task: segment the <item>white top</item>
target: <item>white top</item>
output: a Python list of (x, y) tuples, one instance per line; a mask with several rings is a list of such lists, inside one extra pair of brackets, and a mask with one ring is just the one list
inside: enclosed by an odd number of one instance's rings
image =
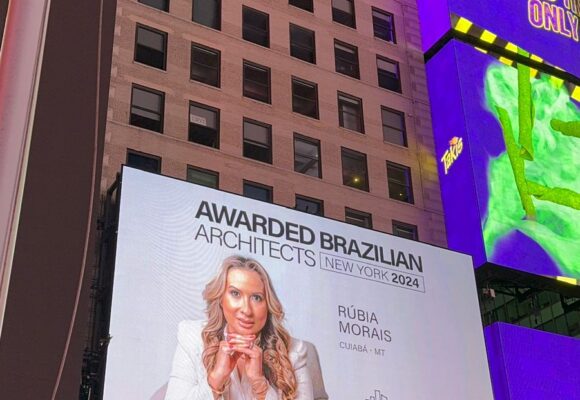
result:
[[(165, 400), (213, 400), (213, 394), (207, 382), (207, 373), (202, 361), (203, 345), (201, 333), (206, 321), (186, 321), (179, 323), (177, 349), (173, 360), (172, 369)], [(307, 367), (307, 349), (305, 344), (300, 340), (292, 338), (289, 353), (289, 358), (294, 369), (297, 382), (297, 393), (296, 400), (313, 400), (313, 389), (311, 379)], [(256, 400), (252, 392), (250, 383), (245, 375), (240, 379), (235, 368), (230, 377), (231, 382), (228, 395), (224, 397), (228, 400)], [(265, 400), (279, 400), (278, 391), (270, 384)]]

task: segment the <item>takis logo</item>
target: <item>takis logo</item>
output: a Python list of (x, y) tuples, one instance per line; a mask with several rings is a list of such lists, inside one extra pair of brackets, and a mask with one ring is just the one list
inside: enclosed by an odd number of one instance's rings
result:
[(372, 395), (365, 399), (366, 400), (388, 400), (388, 397), (381, 392), (380, 390), (375, 390), (373, 395)]
[(447, 175), (450, 168), (457, 159), (462, 152), (463, 148), (463, 143), (462, 138), (455, 136), (449, 142), (450, 147), (446, 150), (440, 161), (443, 163), (444, 169), (445, 174)]

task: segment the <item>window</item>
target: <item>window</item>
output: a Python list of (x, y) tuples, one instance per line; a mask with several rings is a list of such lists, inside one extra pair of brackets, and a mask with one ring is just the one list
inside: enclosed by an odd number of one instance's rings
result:
[(310, 117), (318, 119), (318, 107), (317, 84), (301, 80), (293, 77), (292, 80), (292, 104), (293, 112), (299, 113)]
[(133, 86), (132, 91), (131, 107), (130, 124), (136, 126), (146, 129), (162, 133), (163, 129), (164, 99), (164, 93), (141, 87)]
[(169, 12), (169, 0), (138, 0), (140, 3), (145, 4), (163, 11)]
[(338, 97), (339, 126), (362, 133), (364, 133), (364, 127), (362, 107), (362, 100), (339, 92)]
[(393, 235), (401, 237), (408, 239), (418, 241), (418, 230), (417, 226), (400, 222), (393, 220)]
[(401, 84), (399, 70), (399, 65), (397, 62), (386, 59), (387, 58), (377, 57), (377, 65), (379, 86), (386, 89), (401, 93)]
[(354, 0), (332, 0), (332, 17), (333, 21), (337, 22), (344, 25), (354, 28), (356, 28), (355, 15), (354, 4)]
[(407, 146), (406, 130), (404, 113), (384, 107), (381, 108), (382, 121), (383, 137), (384, 141), (396, 144), (403, 146)]
[(343, 184), (355, 188), (366, 191), (369, 191), (366, 155), (346, 148), (341, 148), (342, 167), (343, 177)]
[(262, 201), (272, 203), (272, 191), (273, 193), (272, 187), (267, 186), (252, 182), (244, 181), (243, 188), (243, 195), (246, 197)]
[(161, 173), (161, 158), (150, 154), (143, 153), (137, 152), (133, 150), (127, 149), (127, 166), (133, 167), (142, 170), (155, 173)]
[(192, 19), (193, 21), (211, 28), (219, 30), (221, 29), (221, 0), (193, 0), (193, 15)]
[(374, 36), (376, 37), (392, 43), (396, 43), (395, 33), (394, 26), (394, 18), (393, 14), (373, 8), (372, 13)]
[(291, 24), (290, 25), (290, 52), (291, 56), (313, 64), (316, 64), (315, 45), (315, 35), (314, 31)]
[(371, 214), (364, 212), (348, 208), (345, 208), (345, 222), (362, 227), (372, 229), (372, 218)]
[(244, 61), (243, 66), (243, 96), (264, 102), (270, 103), (270, 69), (259, 65)]
[(300, 135), (294, 134), (294, 171), (311, 176), (321, 178), (320, 157), (320, 142), (314, 139), (306, 138)]
[(188, 140), (192, 142), (215, 148), (219, 148), (219, 110), (202, 104), (191, 102), (189, 112), (189, 125)]
[(165, 70), (166, 66), (166, 56), (167, 34), (144, 26), (137, 25), (136, 30), (136, 39), (134, 60), (141, 63), (160, 69)]
[(265, 47), (269, 47), (269, 17), (266, 13), (244, 6), (243, 9), (243, 39), (260, 45)]
[(414, 202), (412, 188), (410, 168), (405, 166), (389, 162), (387, 162), (387, 171), (388, 183), (389, 197), (394, 199), (413, 204)]
[(296, 210), (304, 212), (315, 215), (322, 216), (324, 215), (323, 210), (323, 201), (315, 199), (297, 195), (296, 197), (295, 208)]
[(335, 56), (335, 68), (337, 72), (359, 79), (360, 76), (359, 71), (358, 50), (357, 47), (349, 45), (345, 43), (335, 40), (334, 44)]
[(191, 55), (191, 79), (197, 81), (218, 87), (220, 86), (220, 52), (214, 49), (208, 48), (198, 44), (192, 44)]
[(289, 0), (289, 4), (307, 11), (313, 12), (313, 0)]
[(216, 172), (192, 166), (187, 166), (187, 175), (186, 180), (189, 182), (216, 189), (218, 188), (219, 178), (219, 174)]
[(266, 124), (246, 119), (244, 119), (243, 126), (243, 156), (249, 158), (268, 163), (272, 163), (272, 143), (271, 126)]

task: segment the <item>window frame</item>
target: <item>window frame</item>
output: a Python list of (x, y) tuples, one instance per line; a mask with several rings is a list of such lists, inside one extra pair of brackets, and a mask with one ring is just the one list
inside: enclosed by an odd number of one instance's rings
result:
[(356, 30), (356, 11), (355, 4), (354, 0), (343, 0), (350, 3), (352, 7), (352, 14), (348, 14), (350, 17), (348, 22), (343, 19), (339, 18), (340, 14), (341, 16), (348, 15), (344, 11), (334, 7), (333, 0), (331, 0), (331, 7), (332, 21), (351, 28)]
[[(419, 237), (418, 226), (416, 225), (411, 224), (395, 220), (392, 220), (392, 231), (394, 236), (400, 237), (411, 240), (418, 241), (419, 241)], [(413, 234), (413, 238), (409, 238), (406, 236), (398, 235), (395, 231), (399, 229), (409, 229)]]
[[(320, 140), (308, 137), (295, 132), (294, 131), (293, 140), (294, 169), (295, 172), (312, 177), (322, 179), (322, 173), (321, 150), (321, 145)], [(296, 154), (297, 156), (296, 147), (296, 142), (297, 140), (316, 146), (318, 158), (316, 159), (317, 163), (317, 167), (318, 175), (316, 176), (307, 174), (306, 172), (302, 172), (296, 169)], [(300, 155), (305, 158), (312, 159), (312, 158), (308, 156), (301, 153)]]
[[(289, 22), (289, 31), (290, 49), (290, 53), (291, 57), (316, 65), (316, 35), (315, 31), (303, 27)], [(293, 28), (296, 30), (300, 30), (311, 34), (312, 42), (312, 47), (311, 49), (306, 46), (302, 45), (298, 43), (294, 43), (292, 40), (293, 36)], [(312, 55), (312, 60), (308, 60), (300, 57), (292, 53), (294, 48), (304, 49), (307, 51), (311, 51)]]
[[(166, 71), (167, 65), (168, 34), (167, 33), (140, 23), (136, 23), (135, 33), (134, 52), (134, 56), (133, 60), (137, 63), (161, 70)], [(163, 38), (163, 59), (161, 67), (153, 65), (144, 61), (137, 59), (138, 54), (138, 46), (146, 48), (151, 50), (151, 48), (142, 44), (138, 43), (139, 33), (140, 29), (148, 31), (157, 34), (161, 35)]]
[[(400, 164), (389, 161), (386, 162), (387, 170), (387, 186), (389, 198), (395, 200), (403, 202), (409, 204), (414, 204), (414, 194), (412, 180), (412, 172), (410, 167)], [(396, 197), (395, 193), (391, 193), (391, 183), (395, 185), (399, 185), (407, 188), (407, 200)], [(389, 174), (389, 167), (404, 172), (406, 177), (407, 183), (403, 183), (399, 182), (393, 180), (391, 174)]]
[[(263, 47), (270, 48), (270, 23), (269, 14), (263, 11), (244, 5), (242, 5), (242, 39), (248, 42), (256, 44)], [(251, 20), (251, 18), (246, 21), (246, 13), (250, 13), (259, 14), (266, 17), (266, 30), (264, 31), (258, 27), (249, 23)], [(247, 33), (248, 30), (256, 34), (261, 35), (265, 34), (265, 44), (260, 42), (255, 41), (248, 38)]]
[[(335, 69), (336, 72), (346, 76), (360, 80), (360, 64), (358, 52), (358, 47), (344, 42), (336, 39), (334, 39), (334, 47)], [(336, 50), (342, 51), (346, 50), (337, 49), (337, 46), (340, 46), (344, 48), (352, 51), (354, 55), (355, 61), (353, 62), (343, 57), (339, 57)], [(339, 65), (353, 66), (354, 73), (350, 74), (339, 70)], [(348, 68), (343, 69), (348, 72), (349, 68)], [(338, 62), (342, 60), (342, 63)]]
[[(190, 68), (190, 79), (193, 81), (203, 83), (214, 87), (221, 88), (221, 52), (220, 50), (208, 47), (195, 42), (191, 42)], [(194, 63), (208, 69), (214, 69), (213, 67), (202, 64), (194, 61), (194, 48), (204, 51), (208, 53), (214, 53), (217, 57), (217, 66), (215, 70), (216, 77), (215, 78), (216, 84), (210, 83), (210, 82), (197, 79), (193, 76), (193, 67)]]
[[(243, 66), (242, 87), (243, 96), (267, 104), (271, 104), (271, 69), (268, 67), (243, 59)], [(249, 96), (246, 90), (246, 79), (247, 81), (246, 72), (246, 67), (255, 69), (256, 70), (262, 70), (267, 72), (267, 101), (257, 97), (253, 96)], [(263, 84), (255, 81), (250, 81), (262, 86)]]
[[(199, 167), (191, 165), (188, 164), (186, 170), (186, 180), (187, 182), (215, 189), (219, 189), (219, 172)], [(195, 182), (192, 181), (188, 179), (189, 177), (189, 171), (191, 170), (196, 171), (201, 173), (215, 177), (215, 186), (210, 186)]]
[[(372, 214), (367, 212), (365, 212), (347, 207), (345, 207), (345, 222), (352, 225), (357, 226), (368, 229), (373, 229)], [(362, 220), (363, 219), (368, 217), (368, 222), (369, 222), (368, 226), (351, 222), (349, 222), (348, 216), (349, 212), (352, 216), (352, 214), (360, 216)], [(351, 216), (351, 220), (353, 219)]]
[[(369, 178), (368, 173), (368, 163), (367, 154), (360, 152), (341, 146), (341, 167), (343, 179), (343, 186), (347, 186), (361, 191), (370, 192)], [(356, 156), (362, 156), (364, 161), (365, 170), (364, 173), (364, 177), (365, 187), (361, 188), (347, 183), (345, 173), (344, 163), (344, 159), (345, 155), (353, 158)]]
[[(294, 209), (298, 211), (313, 215), (324, 217), (324, 200), (302, 195), (296, 194), (295, 195), (295, 204)], [(320, 213), (312, 213), (305, 210), (302, 210), (298, 208), (298, 201), (300, 200), (312, 203), (317, 204), (319, 209)]]
[[(385, 106), (381, 106), (381, 123), (383, 130), (383, 141), (387, 143), (393, 144), (405, 147), (408, 147), (407, 133), (406, 120), (406, 114), (402, 111), (397, 110)], [(383, 110), (391, 113), (396, 114), (401, 117), (402, 124), (403, 128), (400, 130), (396, 127), (386, 124), (383, 118)], [(386, 126), (394, 130), (401, 132), (401, 135), (403, 144), (398, 143), (391, 141), (385, 139), (384, 128)]]
[[(220, 117), (220, 109), (205, 104), (190, 100), (188, 110), (188, 142), (212, 148), (219, 149), (220, 147), (220, 124), (221, 126)], [(194, 106), (212, 112), (216, 114), (215, 118), (216, 122), (215, 135), (215, 146), (208, 145), (203, 143), (199, 141), (191, 140), (192, 136), (191, 127), (192, 124), (203, 128), (205, 126), (191, 122), (191, 106)]]
[[(319, 108), (318, 91), (318, 87), (317, 83), (312, 82), (293, 76), (291, 78), (292, 106), (292, 112), (311, 118), (315, 119), (319, 119)], [(296, 105), (295, 99), (297, 99), (311, 103), (313, 102), (315, 107), (315, 111), (314, 115), (305, 114), (300, 112), (296, 110)], [(295, 94), (294, 86), (295, 84), (310, 88), (314, 90), (314, 94), (315, 98), (312, 100)]]
[[(273, 164), (273, 140), (272, 125), (259, 121), (249, 118), (243, 117), (242, 134), (242, 138), (243, 142), (242, 149), (242, 153), (243, 157), (254, 160), (260, 162), (269, 164)], [(261, 143), (248, 139), (246, 139), (245, 125), (246, 123), (262, 127), (268, 129), (268, 141), (267, 146), (268, 154), (268, 158), (266, 161), (246, 155), (246, 145), (247, 143), (252, 145), (261, 147)]]
[[(395, 19), (395, 15), (389, 12), (375, 7), (371, 7), (371, 13), (373, 29), (373, 36), (378, 39), (385, 41), (389, 43), (396, 44), (397, 42), (396, 38)], [(390, 32), (392, 39), (393, 40), (389, 40), (377, 35), (377, 29), (375, 28), (377, 24), (375, 22), (375, 13), (390, 17), (391, 21)]]
[[(383, 56), (377, 55), (376, 59), (376, 63), (378, 84), (379, 87), (389, 91), (402, 94), (402, 82), (400, 70), (400, 62), (396, 61)], [(381, 85), (381, 71), (386, 71), (382, 74), (390, 75), (388, 77), (392, 79), (392, 73), (383, 69), (379, 68), (379, 61), (386, 62), (395, 65), (397, 70), (396, 81), (397, 83), (396, 88), (392, 88)]]
[[(340, 91), (338, 91), (337, 100), (337, 106), (339, 121), (339, 126), (350, 131), (365, 134), (363, 105), (362, 98), (355, 97)], [(360, 115), (357, 119), (359, 120), (361, 131), (344, 126), (344, 120), (343, 113), (341, 110), (341, 96), (348, 99), (352, 100), (357, 101), (360, 107)]]
[(301, 7), (301, 6), (294, 3), (293, 2), (293, 1), (296, 2), (300, 1), (300, 0), (289, 0), (288, 4), (292, 6), (309, 12), (312, 13), (314, 12), (314, 0), (305, 0), (308, 1), (310, 5), (310, 7), (309, 8)]
[[(129, 120), (130, 118), (129, 125), (133, 126), (153, 132), (155, 132), (163, 134), (164, 126), (165, 97), (165, 93), (161, 91), (143, 86), (138, 84), (131, 84), (131, 94)], [(138, 125), (132, 123), (133, 108), (136, 107), (145, 111), (149, 112), (156, 113), (142, 107), (134, 106), (134, 90), (136, 89), (141, 90), (147, 92), (155, 94), (160, 96), (161, 100), (160, 115), (159, 126), (160, 126), (159, 130), (149, 129), (149, 128)]]
[[(126, 151), (125, 165), (129, 167), (137, 169), (148, 172), (160, 174), (162, 169), (162, 158), (159, 156), (127, 148)], [(158, 167), (157, 171), (153, 171), (147, 170), (130, 165), (129, 164), (129, 155), (131, 154), (140, 157), (142, 157), (157, 161), (158, 163)]]
[[(222, 0), (193, 0), (192, 3), (192, 21), (203, 26), (220, 31), (221, 31), (222, 19)], [(217, 26), (213, 26), (207, 25), (195, 19), (196, 15), (195, 9), (196, 7), (196, 2), (199, 2), (202, 1), (206, 2), (211, 1), (217, 4)]]
[[(273, 203), (273, 187), (253, 181), (245, 180), (244, 178), (243, 183), (243, 193), (242, 195), (247, 198), (258, 201), (261, 201), (269, 203)], [(266, 200), (256, 199), (245, 195), (245, 191), (246, 185), (248, 186), (252, 186), (256, 188), (263, 189), (267, 191), (269, 195), (269, 200)]]

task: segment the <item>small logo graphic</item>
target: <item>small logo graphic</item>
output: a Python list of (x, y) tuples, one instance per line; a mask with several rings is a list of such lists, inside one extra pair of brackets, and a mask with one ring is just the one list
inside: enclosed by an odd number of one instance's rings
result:
[(455, 136), (449, 142), (449, 148), (445, 152), (443, 156), (440, 161), (443, 163), (444, 169), (445, 174), (447, 175), (449, 170), (453, 164), (457, 159), (461, 153), (463, 149), (463, 143), (462, 138)]
[(375, 390), (373, 395), (370, 396), (365, 399), (366, 400), (388, 400), (388, 397), (385, 395), (379, 390)]

